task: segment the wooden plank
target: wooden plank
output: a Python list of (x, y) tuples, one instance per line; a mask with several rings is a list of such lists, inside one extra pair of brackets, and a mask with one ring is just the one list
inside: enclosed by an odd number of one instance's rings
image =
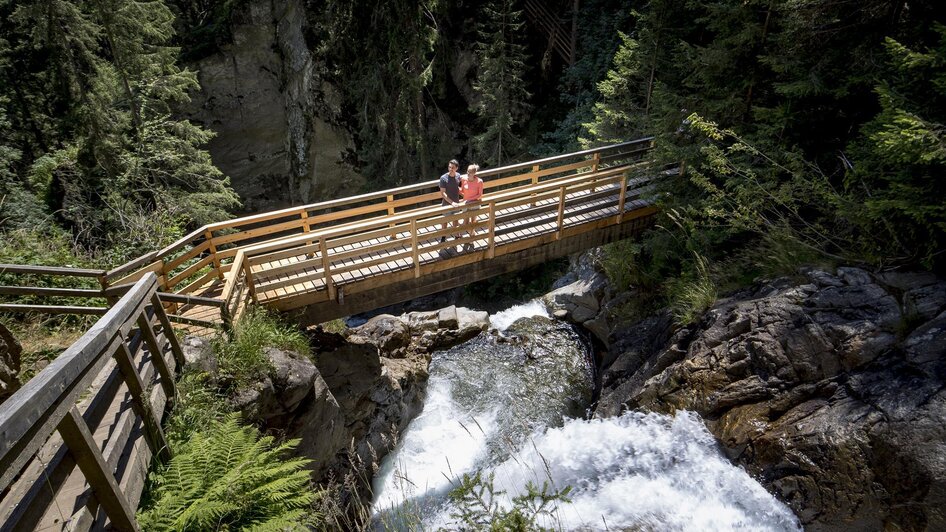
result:
[(10, 286), (0, 286), (0, 295), (32, 295), (46, 297), (56, 297), (54, 296), (69, 297), (104, 298), (106, 293), (101, 289), (56, 288), (42, 287)]
[[(225, 235), (213, 237), (212, 243), (216, 246), (268, 235), (279, 232), (288, 231), (295, 229), (300, 229), (305, 225), (306, 221), (300, 218), (296, 218), (285, 222), (267, 225), (257, 228), (242, 231)], [(308, 223), (313, 223), (310, 218)]]
[(211, 240), (206, 240), (178, 257), (166, 262), (162, 271), (166, 274), (170, 273), (179, 266), (204, 252), (209, 250), (211, 246)]
[(161, 260), (157, 260), (138, 270), (112, 283), (118, 285), (129, 283), (133, 283), (144, 277), (149, 273), (155, 273), (156, 275), (160, 275), (163, 268), (163, 263)]
[(19, 274), (48, 275), (60, 276), (83, 277), (97, 278), (106, 274), (106, 270), (64, 267), (42, 266), (14, 264), (0, 264), (0, 273)]
[(90, 315), (105, 315), (109, 309), (106, 307), (65, 306), (66, 305), (41, 305), (19, 304), (0, 304), (0, 312), (21, 313), (28, 313), (32, 312), (48, 314), (67, 314)]
[(166, 288), (171, 289), (182, 281), (192, 276), (200, 270), (218, 259), (216, 259), (215, 255), (208, 255), (194, 264), (188, 267), (183, 271), (168, 280)]
[(109, 469), (92, 437), (87, 425), (76, 408), (72, 407), (62, 419), (57, 427), (79, 467), (94, 491), (99, 504), (104, 508), (114, 529), (122, 531), (139, 531), (134, 510), (128, 503), (121, 491), (115, 478)]
[(161, 292), (157, 292), (158, 295), (162, 302), (172, 302), (190, 305), (210, 306), (211, 307), (222, 308), (225, 304), (223, 300), (214, 298), (173, 293)]

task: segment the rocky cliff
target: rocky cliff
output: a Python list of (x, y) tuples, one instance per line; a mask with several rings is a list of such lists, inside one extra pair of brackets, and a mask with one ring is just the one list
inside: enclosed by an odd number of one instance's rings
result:
[(835, 272), (808, 270), (801, 280), (781, 279), (748, 289), (718, 303), (696, 324), (674, 331), (668, 318), (659, 315), (610, 331), (611, 355), (601, 369), (602, 389), (595, 416), (614, 416), (629, 408), (671, 413), (680, 409), (698, 412), (729, 455), (793, 508), (808, 530), (946, 530), (946, 310), (946, 283), (928, 274), (890, 273), (876, 276), (855, 268), (840, 268)]
[(299, 0), (277, 0), (263, 3), (241, 3), (234, 14), (231, 30), (233, 40), (214, 54), (188, 66), (198, 71), (202, 90), (197, 93), (185, 113), (188, 118), (214, 131), (217, 136), (209, 143), (209, 150), (216, 165), (227, 175), (244, 202), (244, 212), (254, 212), (349, 195), (362, 189), (363, 179), (346, 162), (349, 151), (354, 149), (352, 139), (344, 129), (332, 124), (331, 116), (339, 111), (333, 108), (333, 89), (319, 79), (318, 68), (304, 35), (306, 17), (304, 4)]

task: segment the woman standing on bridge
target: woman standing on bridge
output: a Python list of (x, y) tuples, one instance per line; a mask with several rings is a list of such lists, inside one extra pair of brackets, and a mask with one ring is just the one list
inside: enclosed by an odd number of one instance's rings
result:
[[(483, 193), (484, 183), (478, 176), (477, 173), (479, 166), (475, 164), (468, 165), (467, 174), (461, 176), (461, 191), (464, 202), (464, 205), (472, 206), (466, 210), (469, 212), (478, 207)], [(472, 226), (476, 219), (475, 215), (470, 214), (465, 221), (465, 225), (468, 226), (468, 235), (472, 237), (475, 233), (475, 228)], [(473, 242), (464, 244), (463, 251), (471, 251), (473, 248)]]

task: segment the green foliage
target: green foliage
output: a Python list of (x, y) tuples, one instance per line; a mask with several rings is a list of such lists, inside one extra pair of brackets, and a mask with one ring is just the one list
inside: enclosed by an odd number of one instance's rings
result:
[(264, 376), (271, 372), (272, 366), (262, 349), (272, 347), (293, 351), (305, 356), (310, 356), (310, 347), (307, 339), (301, 331), (283, 323), (260, 307), (255, 307), (248, 310), (234, 326), (230, 337), (218, 336), (212, 343), (213, 350), (218, 362), (221, 375), (227, 380), (232, 381), (236, 387), (247, 384)]
[(710, 278), (706, 259), (695, 253), (695, 275), (689, 276), (671, 281), (668, 290), (670, 312), (679, 325), (685, 325), (693, 322), (716, 301), (718, 296), (715, 283)]
[(208, 431), (214, 423), (222, 421), (229, 412), (230, 408), (225, 396), (221, 393), (211, 381), (211, 377), (208, 373), (187, 371), (183, 374), (177, 383), (177, 395), (173, 409), (165, 425), (165, 434), (172, 451), (177, 452), (188, 442), (195, 433)]
[(127, 0), (53, 0), (0, 5), (4, 39), (0, 43), (0, 101), (19, 126), (0, 138), (0, 164), (9, 170), (0, 176), (0, 192), (16, 202), (3, 210), (7, 226), (18, 227), (54, 220), (72, 232), (80, 245), (96, 251), (119, 245), (113, 256), (125, 258), (165, 246), (187, 228), (228, 217), (227, 210), (238, 205), (238, 198), (202, 147), (212, 134), (171, 114), (190, 99), (187, 93), (198, 88), (196, 74), (177, 65), (179, 50), (169, 44), (174, 37), (174, 16), (164, 1), (138, 2)]
[(889, 37), (884, 43), (890, 71), (875, 88), (881, 104), (881, 112), (863, 128), (863, 137), (853, 144), (854, 163), (846, 176), (847, 193), (853, 197), (844, 213), (859, 225), (859, 238), (862, 249), (876, 257), (902, 257), (931, 266), (944, 261), (939, 257), (946, 242), (946, 187), (942, 178), (946, 168), (946, 42), (946, 27), (938, 24), (934, 28), (937, 40), (928, 48), (911, 48)]
[(475, 110), (483, 128), (473, 139), (474, 158), (490, 165), (500, 166), (525, 145), (516, 132), (517, 126), (524, 121), (530, 95), (523, 84), (527, 58), (525, 47), (517, 41), (523, 29), (522, 11), (516, 9), (514, 0), (496, 0), (483, 6), (477, 44), (478, 75), (474, 87), (478, 100)]
[(546, 480), (540, 488), (530, 481), (525, 488), (526, 492), (511, 499), (512, 506), (506, 509), (498, 499), (505, 495), (504, 491), (495, 489), (493, 472), (484, 478), (480, 471), (472, 475), (464, 474), (458, 485), (450, 493), (450, 497), (456, 505), (456, 511), (451, 513), (451, 517), (458, 520), (464, 530), (503, 531), (545, 531), (554, 529), (542, 527), (537, 521), (541, 518), (553, 518), (559, 504), (571, 502), (568, 496), (572, 487), (556, 490)]
[(360, 171), (369, 178), (392, 184), (414, 182), (419, 175), (427, 175), (451, 157), (453, 149), (445, 139), (450, 134), (442, 128), (443, 119), (426, 95), (435, 76), (447, 70), (447, 65), (438, 60), (437, 47), (443, 37), (438, 25), (443, 6), (439, 1), (417, 2), (378, 2), (361, 0), (349, 2), (332, 2), (314, 12), (313, 29), (320, 43), (317, 53), (326, 68), (321, 74), (340, 89), (341, 102), (326, 108), (327, 113), (346, 123), (354, 133), (359, 148), (356, 155)]
[(179, 448), (165, 469), (154, 475), (150, 502), (139, 513), (138, 518), (143, 530), (173, 530), (177, 531), (202, 530), (305, 530), (316, 518), (307, 511), (315, 497), (305, 468), (309, 460), (288, 457), (299, 440), (291, 440), (278, 445), (272, 436), (262, 436), (252, 426), (241, 426), (233, 414), (220, 422), (213, 422), (208, 429), (196, 433)]

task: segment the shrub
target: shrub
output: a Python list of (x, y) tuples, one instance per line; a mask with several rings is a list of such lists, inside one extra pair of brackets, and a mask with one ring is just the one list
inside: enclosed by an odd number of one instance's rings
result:
[(299, 443), (296, 439), (277, 445), (271, 436), (261, 436), (255, 428), (238, 424), (236, 415), (229, 415), (221, 422), (214, 422), (208, 429), (194, 434), (190, 441), (182, 445), (165, 470), (152, 476), (153, 488), (151, 499), (138, 516), (142, 530), (169, 531), (213, 530), (305, 530), (318, 516), (309, 515), (308, 509), (316, 496), (310, 486), (308, 472), (305, 468), (309, 460), (285, 457)]
[(264, 347), (273, 347), (297, 352), (305, 356), (310, 356), (310, 348), (307, 339), (303, 333), (294, 327), (283, 323), (277, 318), (259, 307), (249, 309), (235, 325), (230, 337), (218, 336), (213, 343), (213, 349), (218, 361), (221, 375), (232, 380), (236, 387), (262, 377), (269, 373), (272, 369), (268, 359), (263, 352)]
[(693, 322), (717, 300), (717, 288), (715, 283), (709, 276), (706, 260), (698, 254), (694, 254), (695, 258), (696, 271), (695, 278), (683, 278), (671, 281), (668, 290), (669, 306), (675, 321), (680, 325), (685, 325)]
[(451, 490), (450, 497), (458, 507), (450, 516), (458, 520), (464, 530), (495, 530), (515, 532), (552, 530), (540, 526), (537, 521), (542, 517), (552, 517), (560, 502), (568, 503), (571, 486), (560, 490), (552, 489), (547, 480), (540, 488), (530, 481), (526, 486), (526, 493), (512, 498), (512, 508), (505, 508), (496, 500), (506, 492), (494, 488), (494, 474), (489, 474), (485, 479), (480, 471), (472, 475), (464, 474), (458, 486)]

